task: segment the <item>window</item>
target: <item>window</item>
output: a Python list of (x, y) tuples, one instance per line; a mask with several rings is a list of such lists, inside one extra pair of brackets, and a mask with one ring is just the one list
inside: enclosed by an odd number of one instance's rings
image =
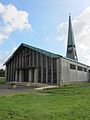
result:
[(81, 66), (77, 66), (77, 70), (82, 71), (83, 71), (83, 68)]
[(74, 69), (76, 69), (76, 65), (72, 64), (70, 64), (70, 69), (76, 70)]
[(84, 72), (87, 72), (87, 68), (84, 68)]

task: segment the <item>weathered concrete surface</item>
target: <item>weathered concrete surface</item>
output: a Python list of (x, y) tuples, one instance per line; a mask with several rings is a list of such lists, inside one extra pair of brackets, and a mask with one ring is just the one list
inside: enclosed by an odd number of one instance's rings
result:
[(43, 87), (35, 88), (35, 90), (41, 90), (53, 88), (57, 88), (59, 86), (48, 86), (50, 85)]
[(9, 85), (0, 85), (0, 96), (8, 94), (20, 93), (25, 92), (29, 92), (34, 91), (34, 88), (32, 88), (24, 86), (16, 86), (16, 88), (14, 88)]
[(28, 84), (30, 83), (27, 84), (23, 85), (25, 84), (20, 85), (16, 85), (16, 88), (14, 88), (9, 84), (0, 85), (0, 96), (2, 96), (8, 94), (14, 94), (27, 92), (30, 93), (28, 92), (32, 93), (30, 92), (35, 91), (42, 90), (50, 88), (55, 88), (59, 86), (48, 85), (44, 84)]

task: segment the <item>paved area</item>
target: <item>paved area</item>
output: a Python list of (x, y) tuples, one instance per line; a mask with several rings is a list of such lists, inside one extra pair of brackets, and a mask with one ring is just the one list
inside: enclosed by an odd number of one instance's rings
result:
[(0, 85), (0, 96), (8, 94), (19, 93), (26, 92), (30, 92), (35, 91), (42, 90), (50, 88), (56, 88), (57, 86), (50, 85), (42, 86), (36, 88), (34, 87), (30, 87), (29, 85), (29, 87), (17, 85), (16, 88), (14, 88), (11, 86), (9, 85), (11, 84), (3, 84), (5, 85)]
[(0, 85), (0, 95), (10, 94), (15, 93), (28, 92), (34, 91), (34, 88), (32, 88), (24, 86), (16, 86), (16, 88), (13, 88), (9, 85)]
[(48, 85), (48, 86), (37, 88), (34, 89), (36, 90), (42, 90), (52, 88), (57, 88), (59, 86)]

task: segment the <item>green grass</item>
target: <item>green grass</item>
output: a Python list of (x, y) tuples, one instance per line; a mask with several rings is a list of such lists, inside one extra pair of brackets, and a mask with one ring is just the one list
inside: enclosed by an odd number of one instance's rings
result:
[(4, 77), (0, 77), (0, 85), (4, 84), (6, 82)]
[(53, 89), (49, 89), (39, 92), (26, 93), (9, 95), (3, 96), (0, 97), (0, 120), (90, 120), (90, 83), (85, 83), (81, 84), (64, 86), (60, 88)]

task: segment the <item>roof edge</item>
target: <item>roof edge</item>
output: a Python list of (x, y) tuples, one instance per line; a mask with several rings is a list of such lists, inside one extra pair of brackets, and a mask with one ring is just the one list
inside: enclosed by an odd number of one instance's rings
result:
[(12, 58), (16, 53), (18, 49), (22, 46), (27, 47), (42, 53), (43, 54), (44, 54), (53, 58), (56, 58), (60, 56), (60, 55), (47, 51), (33, 46), (27, 45), (29, 44), (22, 43), (21, 44), (14, 52), (13, 54), (12, 52), (12, 54), (3, 65), (3, 66), (7, 64)]

